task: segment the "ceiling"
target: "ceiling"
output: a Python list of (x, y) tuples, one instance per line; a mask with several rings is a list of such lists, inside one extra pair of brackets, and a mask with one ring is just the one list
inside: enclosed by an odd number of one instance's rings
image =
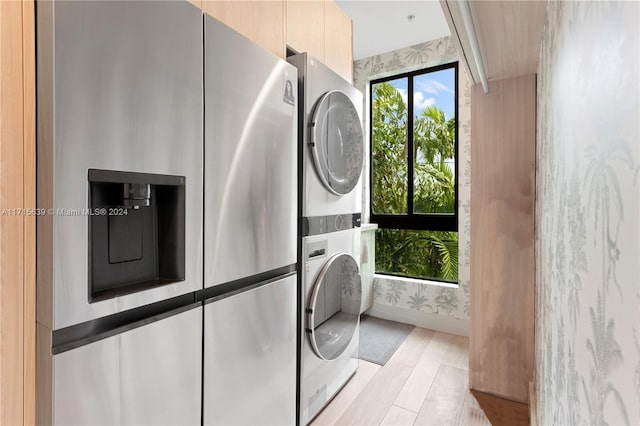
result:
[[(386, 0), (336, 0), (337, 3), (353, 21), (354, 60), (360, 59), (397, 49), (436, 39), (450, 35), (450, 30), (438, 0), (409, 1), (401, 0), (390, 1)], [(411, 21), (407, 18), (410, 14), (415, 16)]]

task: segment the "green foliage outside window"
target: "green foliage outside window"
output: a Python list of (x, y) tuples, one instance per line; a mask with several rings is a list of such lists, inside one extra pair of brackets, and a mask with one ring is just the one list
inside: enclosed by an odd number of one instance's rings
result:
[[(406, 103), (397, 89), (388, 82), (374, 84), (372, 104), (372, 212), (379, 214), (402, 214), (407, 212), (407, 148), (407, 121), (408, 111)], [(453, 213), (455, 209), (455, 174), (450, 165), (455, 154), (455, 118), (446, 119), (444, 112), (433, 106), (425, 107), (414, 119), (413, 134), (414, 144), (414, 213)], [(458, 274), (458, 234), (454, 232), (422, 231), (399, 229), (379, 229), (376, 234), (376, 272), (457, 282)]]
[(427, 278), (457, 282), (458, 264), (458, 240), (456, 232), (421, 231), (396, 229), (377, 229), (376, 234), (376, 272), (420, 278)]

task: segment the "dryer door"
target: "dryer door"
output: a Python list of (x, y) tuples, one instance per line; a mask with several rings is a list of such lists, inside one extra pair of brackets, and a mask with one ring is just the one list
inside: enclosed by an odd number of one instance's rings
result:
[(307, 322), (310, 341), (312, 347), (317, 356), (325, 360), (334, 360), (344, 353), (355, 334), (359, 321), (359, 312), (361, 304), (361, 280), (355, 259), (348, 254), (338, 253), (331, 257), (321, 269), (314, 285), (307, 311), (308, 315)]
[(356, 109), (348, 96), (342, 92), (333, 90), (326, 93), (316, 102), (310, 124), (310, 145), (316, 171), (321, 182), (332, 193), (338, 195), (349, 194), (358, 183), (363, 165), (364, 149), (362, 125)]

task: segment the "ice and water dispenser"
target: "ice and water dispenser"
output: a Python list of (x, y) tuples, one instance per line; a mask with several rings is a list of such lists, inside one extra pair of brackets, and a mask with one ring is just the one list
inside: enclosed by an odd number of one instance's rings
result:
[(176, 176), (90, 169), (88, 174), (89, 186), (89, 300), (93, 302), (185, 280), (185, 176)]

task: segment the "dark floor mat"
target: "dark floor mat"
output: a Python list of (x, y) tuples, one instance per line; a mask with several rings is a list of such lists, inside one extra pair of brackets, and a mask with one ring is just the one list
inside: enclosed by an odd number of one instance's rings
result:
[(359, 358), (380, 365), (385, 365), (405, 339), (415, 326), (374, 317), (363, 315), (361, 318), (359, 342)]

